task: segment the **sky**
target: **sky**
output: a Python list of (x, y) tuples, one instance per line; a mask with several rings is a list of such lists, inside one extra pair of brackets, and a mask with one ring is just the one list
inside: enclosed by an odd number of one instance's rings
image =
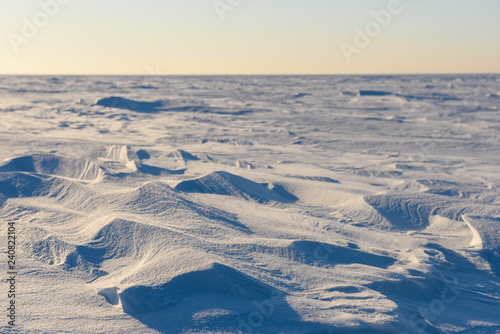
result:
[(186, 0), (1, 0), (0, 5), (0, 74), (46, 74), (50, 75), (91, 74), (177, 75), (232, 74), (392, 74), (415, 73), (500, 73), (500, 1), (496, 0)]

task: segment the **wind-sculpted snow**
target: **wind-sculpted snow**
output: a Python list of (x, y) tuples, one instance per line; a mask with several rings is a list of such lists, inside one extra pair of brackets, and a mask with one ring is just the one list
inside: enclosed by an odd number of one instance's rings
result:
[(0, 136), (0, 219), (5, 252), (9, 220), (16, 223), (16, 252), (19, 263), (19, 332), (56, 333), (71, 330), (83, 333), (490, 333), (499, 332), (500, 242), (498, 236), (500, 211), (499, 176), (499, 76), (480, 75), (460, 76), (421, 76), (153, 77), (0, 77), (0, 111), (3, 132)]
[(366, 202), (379, 211), (381, 215), (391, 223), (395, 228), (403, 230), (426, 228), (429, 224), (429, 219), (431, 216), (438, 215), (454, 220), (461, 220), (463, 214), (483, 215), (487, 216), (494, 215), (500, 215), (500, 208), (496, 205), (484, 204), (479, 201), (475, 203), (471, 200), (457, 199), (450, 199), (448, 193), (436, 195), (431, 192), (430, 194), (418, 193), (391, 193), (380, 195), (368, 196), (364, 198)]
[(296, 197), (286, 191), (278, 185), (269, 185), (259, 184), (244, 178), (226, 172), (218, 171), (193, 180), (183, 181), (176, 185), (175, 190), (191, 193), (205, 193), (232, 196), (256, 200), (260, 202), (274, 201), (287, 203), (297, 201)]
[(120, 109), (137, 112), (139, 113), (152, 114), (160, 112), (184, 112), (203, 113), (223, 115), (233, 115), (235, 116), (249, 114), (255, 111), (246, 109), (242, 110), (229, 110), (226, 108), (214, 107), (207, 105), (186, 105), (175, 101), (161, 100), (151, 102), (135, 100), (117, 96), (108, 97), (99, 99), (93, 106), (100, 106), (110, 108)]
[(92, 180), (96, 180), (102, 177), (104, 173), (96, 164), (86, 159), (77, 159), (64, 157), (48, 154), (36, 154), (15, 158), (14, 158), (0, 166), (0, 173), (5, 172), (24, 172), (41, 174), (54, 175), (88, 181)]
[(369, 196), (365, 197), (366, 202), (374, 207), (395, 227), (399, 229), (413, 229), (424, 228), (429, 225), (429, 216), (433, 213), (436, 208), (433, 199), (426, 196), (399, 194), (389, 194), (383, 195)]
[(212, 293), (234, 296), (250, 300), (262, 300), (268, 297), (273, 289), (255, 279), (227, 266), (217, 263), (211, 263), (205, 268), (179, 275), (173, 278), (168, 282), (160, 286), (149, 287), (145, 286), (133, 286), (126, 289), (118, 295), (125, 313), (138, 313), (149, 312), (164, 309), (179, 303), (182, 298), (189, 294)]
[(0, 193), (6, 198), (29, 197), (39, 193), (46, 183), (47, 177), (22, 173), (0, 173)]
[(130, 110), (131, 111), (135, 111), (145, 113), (156, 113), (161, 106), (164, 104), (160, 101), (150, 102), (146, 102), (138, 101), (121, 97), (113, 96), (112, 97), (99, 99), (95, 105), (113, 108)]
[(190, 160), (197, 161), (195, 160), (200, 160), (199, 158), (193, 155), (188, 152), (181, 150), (177, 150), (167, 155), (168, 157), (172, 157), (177, 159), (186, 160), (184, 161)]
[(463, 219), (474, 229), (477, 234), (478, 242), (484, 258), (489, 262), (491, 269), (499, 278), (500, 276), (500, 235), (498, 232), (500, 229), (500, 218), (498, 214), (496, 217), (480, 216), (472, 216), (464, 215)]

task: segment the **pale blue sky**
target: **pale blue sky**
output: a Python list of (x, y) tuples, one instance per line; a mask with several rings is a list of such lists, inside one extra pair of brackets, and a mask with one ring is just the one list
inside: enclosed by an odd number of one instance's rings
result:
[[(1, 0), (0, 5), (0, 74), (144, 74), (160, 72), (165, 74), (317, 74), (402, 73), (431, 73), (500, 72), (500, 0), (400, 0), (402, 11), (398, 14), (393, 14), (387, 26), (375, 31), (368, 46), (355, 45), (356, 27), (364, 31), (366, 25), (375, 22), (371, 12), (387, 9), (390, 0), (244, 0), (231, 11), (225, 12), (222, 21), (214, 6), (214, 0), (65, 0), (69, 4), (59, 5), (59, 11), (45, 22), (41, 4), (59, 0)], [(40, 20), (38, 32), (32, 36), (23, 33), (23, 25), (34, 23), (33, 15)], [(357, 52), (345, 55), (340, 45), (351, 45)], [(229, 0), (216, 0), (225, 3)]]

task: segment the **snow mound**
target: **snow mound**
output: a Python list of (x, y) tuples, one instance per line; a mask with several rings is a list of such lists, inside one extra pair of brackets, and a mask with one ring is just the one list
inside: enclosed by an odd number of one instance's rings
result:
[(296, 260), (306, 264), (325, 265), (354, 264), (360, 264), (382, 268), (386, 268), (395, 263), (395, 259), (387, 256), (383, 256), (364, 252), (354, 248), (340, 246), (329, 244), (310, 241), (293, 241), (289, 247)]
[(36, 227), (27, 228), (26, 235), (30, 237), (23, 240), (22, 246), (28, 256), (48, 265), (54, 265), (66, 270), (77, 270), (88, 275), (94, 279), (107, 274), (106, 272), (99, 269), (99, 262), (95, 259), (96, 257), (88, 247), (82, 246), (67, 242), (43, 229)]
[(46, 176), (32, 175), (24, 173), (0, 173), (0, 195), (5, 198), (9, 198), (28, 197), (33, 196), (40, 192), (40, 188), (48, 177)]
[(122, 109), (144, 113), (156, 113), (163, 105), (163, 101), (147, 102), (143, 102), (116, 96), (113, 96), (105, 98), (99, 99), (94, 105), (112, 108)]
[(91, 161), (86, 159), (78, 159), (48, 154), (35, 154), (14, 158), (6, 162), (4, 165), (0, 166), (0, 172), (23, 172), (59, 176), (78, 180), (93, 181), (99, 180), (104, 176), (104, 172), (98, 165)]
[(59, 266), (66, 270), (78, 270), (84, 273), (90, 273), (93, 279), (108, 274), (99, 268), (106, 262), (125, 258), (127, 259), (146, 260), (150, 254), (157, 252), (156, 247), (165, 243), (157, 236), (162, 236), (166, 241), (171, 233), (166, 229), (121, 219), (114, 219), (98, 230), (94, 237), (88, 243), (78, 244), (68, 242), (42, 228), (36, 227), (27, 228), (26, 234), (29, 238), (24, 239), (23, 247), (27, 255), (45, 264)]
[[(44, 175), (14, 172), (12, 173), (0, 173), (0, 204), (4, 204), (6, 199), (15, 198), (37, 198), (39, 197), (49, 199), (58, 205), (71, 207), (74, 210), (94, 210), (101, 204), (93, 198), (95, 195), (86, 185), (66, 179)], [(28, 215), (30, 211), (26, 208), (23, 208)], [(37, 214), (38, 210), (32, 213)], [(47, 210), (46, 208), (41, 211)]]
[(193, 202), (185, 198), (166, 183), (157, 181), (144, 184), (130, 191), (123, 193), (111, 194), (103, 196), (95, 200), (96, 203), (106, 204), (115, 210), (124, 211), (129, 214), (153, 216), (162, 221), (168, 221), (172, 223), (178, 224), (185, 229), (192, 224), (192, 228), (197, 230), (198, 233), (210, 233), (200, 228), (200, 225), (205, 224), (219, 228), (227, 228), (241, 232), (249, 233), (248, 229), (236, 220), (235, 216), (224, 211)]
[(128, 146), (112, 145), (107, 148), (103, 156), (99, 157), (98, 164), (104, 171), (107, 176), (122, 178), (122, 177), (137, 176), (144, 176), (144, 174), (157, 176), (168, 175), (183, 174), (185, 170), (172, 170), (165, 168), (149, 165), (142, 162), (143, 159), (146, 160), (151, 158), (151, 155), (146, 151), (142, 149), (134, 153)]
[(225, 265), (217, 263), (212, 263), (202, 268), (177, 276), (166, 283), (158, 286), (132, 286), (119, 293), (119, 296), (124, 312), (131, 314), (157, 311), (167, 308), (176, 304), (189, 295), (207, 293), (213, 293), (238, 297), (250, 300), (261, 300), (266, 298), (271, 294), (272, 288), (265, 284), (237, 270)]
[(296, 197), (288, 192), (278, 185), (269, 185), (257, 183), (239, 176), (223, 171), (218, 171), (192, 180), (182, 181), (175, 186), (175, 190), (190, 193), (204, 193), (222, 195), (233, 196), (249, 200), (252, 199), (260, 202), (277, 201), (275, 202), (289, 203), (297, 201)]

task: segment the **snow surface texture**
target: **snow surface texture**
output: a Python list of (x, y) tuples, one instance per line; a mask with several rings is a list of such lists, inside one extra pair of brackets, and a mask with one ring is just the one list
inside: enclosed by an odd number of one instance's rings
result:
[[(17, 329), (7, 328), (5, 318), (0, 325), (2, 333), (384, 333), (500, 333), (500, 170), (500, 76), (468, 76), (136, 77), (0, 77), (0, 212), (2, 236), (7, 236), (7, 221), (17, 221), (19, 278)], [(6, 239), (1, 237), (3, 253)]]

